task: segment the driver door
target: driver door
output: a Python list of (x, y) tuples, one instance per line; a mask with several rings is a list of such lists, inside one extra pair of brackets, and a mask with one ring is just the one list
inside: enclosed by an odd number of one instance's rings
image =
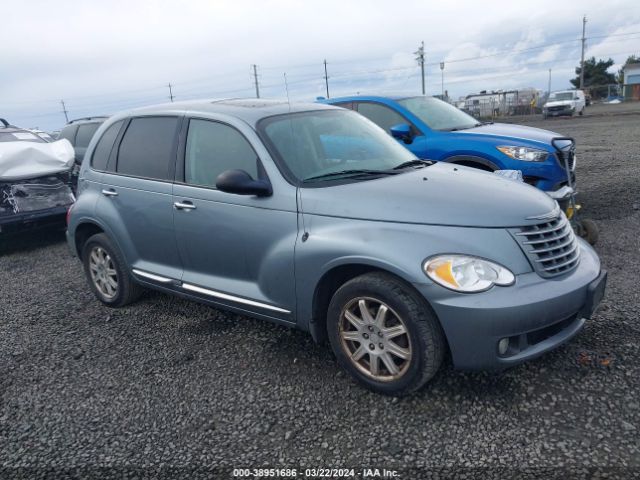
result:
[(259, 157), (245, 133), (258, 139), (252, 131), (241, 132), (242, 126), (208, 119), (191, 118), (183, 138), (177, 178), (173, 191), (174, 219), (177, 243), (184, 270), (182, 281), (185, 290), (206, 300), (222, 304), (236, 310), (287, 322), (292, 321), (295, 304), (294, 249), (297, 232), (297, 218), (295, 197), (260, 197), (227, 193), (216, 189), (216, 180), (219, 174), (230, 169), (243, 169), (254, 178), (268, 180)]

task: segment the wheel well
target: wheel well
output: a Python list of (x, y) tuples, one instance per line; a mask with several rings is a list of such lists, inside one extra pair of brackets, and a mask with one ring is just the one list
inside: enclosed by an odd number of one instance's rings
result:
[[(314, 294), (312, 309), (313, 318), (309, 328), (312, 336), (316, 342), (321, 343), (325, 342), (327, 338), (327, 332), (326, 321), (328, 308), (331, 300), (336, 291), (343, 285), (350, 280), (364, 274), (378, 272), (393, 276), (405, 284), (407, 288), (415, 291), (415, 288), (407, 281), (393, 273), (386, 270), (368, 265), (356, 264), (349, 264), (336, 267), (325, 273), (319, 281)], [(425, 305), (432, 310), (432, 308), (425, 298)], [(436, 319), (438, 315), (432, 312)], [(421, 294), (417, 294), (422, 298)]]
[(74, 237), (75, 243), (76, 252), (79, 258), (80, 256), (81, 258), (83, 246), (89, 238), (95, 234), (104, 232), (102, 228), (92, 223), (83, 223), (76, 228)]
[(461, 160), (459, 161), (452, 161), (453, 164), (465, 166), (475, 168), (486, 171), (492, 172), (496, 169), (486, 164), (482, 163), (472, 160)]

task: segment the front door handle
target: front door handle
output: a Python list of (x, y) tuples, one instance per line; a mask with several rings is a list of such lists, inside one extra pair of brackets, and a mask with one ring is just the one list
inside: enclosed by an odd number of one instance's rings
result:
[(188, 201), (185, 201), (181, 202), (176, 202), (174, 203), (174, 207), (178, 210), (192, 210), (196, 209), (196, 206), (192, 203)]
[(118, 194), (115, 190), (111, 189), (104, 189), (100, 192), (104, 195), (107, 196), (117, 196)]

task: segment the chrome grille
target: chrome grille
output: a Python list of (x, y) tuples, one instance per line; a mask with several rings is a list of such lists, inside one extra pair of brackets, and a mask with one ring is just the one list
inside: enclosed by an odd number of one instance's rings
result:
[(560, 213), (555, 219), (535, 225), (523, 227), (512, 232), (539, 275), (545, 277), (553, 277), (571, 271), (577, 267), (580, 256), (580, 248), (571, 226), (564, 213)]

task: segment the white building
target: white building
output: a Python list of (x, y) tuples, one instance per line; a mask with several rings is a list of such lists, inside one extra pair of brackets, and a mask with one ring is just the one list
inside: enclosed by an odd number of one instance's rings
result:
[(623, 95), (625, 99), (640, 100), (640, 63), (631, 63), (633, 64), (628, 64), (623, 67)]

